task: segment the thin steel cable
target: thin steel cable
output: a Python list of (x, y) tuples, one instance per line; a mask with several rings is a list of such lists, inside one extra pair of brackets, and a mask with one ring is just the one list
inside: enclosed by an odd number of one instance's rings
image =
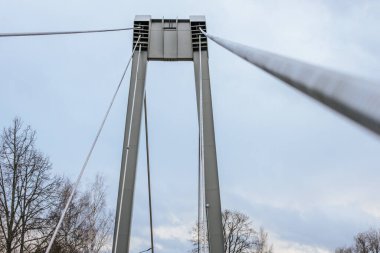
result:
[(204, 227), (203, 220), (203, 128), (202, 130), (203, 122), (203, 111), (202, 96), (203, 98), (202, 86), (201, 81), (202, 83), (202, 76), (201, 72), (202, 70), (201, 63), (202, 65), (201, 58), (201, 38), (199, 35), (199, 90), (199, 127), (200, 143), (199, 141), (200, 157), (199, 163), (200, 173), (199, 178), (200, 186), (199, 190), (200, 190), (199, 202), (200, 208), (200, 227), (198, 228), (200, 235), (200, 252), (204, 252), (204, 244), (203, 231)]
[(132, 54), (125, 68), (121, 78), (110, 103), (104, 117), (102, 122), (99, 128), (95, 138), (93, 142), (89, 152), (82, 167), (79, 175), (75, 183), (71, 193), (63, 211), (60, 218), (58, 223), (55, 229), (51, 239), (45, 252), (45, 253), (49, 253), (59, 229), (62, 224), (63, 220), (75, 193), (78, 187), (86, 167), (91, 156), (98, 139), (103, 128), (106, 120), (107, 119), (112, 106), (115, 100), (117, 94), (124, 79), (127, 70), (130, 64), (132, 58), (136, 49), (136, 47), (140, 39), (140, 35), (133, 50)]
[(154, 249), (153, 232), (153, 220), (152, 215), (151, 186), (150, 167), (149, 143), (148, 130), (148, 121), (147, 110), (146, 93), (144, 96), (144, 109), (145, 127), (145, 131), (146, 149), (147, 169), (148, 190), (149, 204), (149, 209), (150, 227), (150, 231), (151, 249), (152, 253), (154, 253)]
[[(199, 149), (198, 156), (198, 225), (197, 229), (198, 245), (198, 253), (200, 253), (201, 249), (201, 240), (200, 242), (201, 236), (200, 237), (201, 230), (201, 183), (201, 154), (202, 150), (201, 145), (202, 142), (201, 137), (201, 117), (200, 113), (201, 109), (201, 100), (199, 100), (199, 117), (199, 140), (198, 151)], [(201, 92), (199, 87), (199, 97)], [(198, 74), (200, 75), (201, 68), (200, 70), (199, 68), (199, 72)], [(199, 58), (200, 56), (200, 49), (199, 51)], [(200, 48), (200, 44), (199, 42), (199, 46)]]
[(200, 155), (201, 151), (200, 144), (201, 143), (200, 130), (199, 131), (199, 136), (198, 157), (198, 215), (197, 228), (197, 232), (198, 244), (197, 242), (198, 251), (196, 252), (200, 253), (200, 220), (201, 214), (200, 216), (201, 208), (200, 200), (201, 196), (201, 191), (200, 186), (201, 188), (200, 176), (201, 172), (201, 168), (200, 163), (201, 165), (200, 158), (201, 160)]
[[(77, 34), (94, 33), (98, 33), (111, 32), (124, 31), (131, 30), (135, 29), (132, 27), (128, 28), (124, 28), (110, 29), (92, 30), (74, 31), (63, 31), (43, 32), (39, 32), (19, 33), (0, 33), (0, 37), (17, 37), (36, 36), (40, 36), (59, 35)], [(135, 28), (139, 28), (140, 27), (135, 27)]]
[[(123, 196), (124, 192), (125, 182), (126, 171), (129, 153), (130, 140), (134, 111), (135, 102), (136, 90), (137, 82), (138, 78), (139, 66), (141, 51), (141, 43), (139, 46), (139, 52), (137, 62), (136, 72), (136, 76), (134, 84), (132, 102), (131, 113), (131, 117), (129, 127), (128, 138), (125, 165), (123, 169), (124, 169), (122, 185), (122, 188), (120, 200), (120, 206), (119, 204), (120, 209), (118, 211), (119, 214), (117, 218), (117, 227), (116, 234), (115, 245), (113, 248), (114, 252), (117, 250), (118, 236), (119, 235), (120, 221), (121, 210), (123, 202)], [(138, 44), (137, 42), (136, 45)]]
[[(147, 251), (151, 250), (153, 249), (151, 248), (148, 249), (143, 251), (138, 252), (140, 253), (149, 252)], [(154, 251), (152, 251), (152, 252), (153, 252)]]
[(206, 212), (205, 207), (206, 209), (205, 196), (205, 180), (204, 175), (205, 177), (204, 158), (204, 143), (203, 128), (204, 130), (203, 121), (203, 87), (202, 60), (201, 41), (201, 37), (199, 34), (199, 117), (200, 147), (200, 205), (201, 227), (199, 227), (197, 231), (201, 231), (202, 235), (201, 236), (201, 252), (207, 253), (207, 247), (206, 243), (207, 239)]

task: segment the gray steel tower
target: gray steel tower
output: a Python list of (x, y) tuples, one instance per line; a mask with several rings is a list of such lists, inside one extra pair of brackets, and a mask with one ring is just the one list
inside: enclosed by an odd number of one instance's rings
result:
[[(199, 27), (206, 31), (206, 22), (204, 16), (190, 16), (190, 19), (153, 19), (149, 16), (135, 16), (134, 27), (133, 46), (135, 46), (138, 39), (140, 37), (136, 52), (141, 44), (141, 53), (133, 56), (129, 94), (120, 178), (113, 246), (113, 253), (125, 253), (129, 252), (133, 202), (137, 160), (142, 111), (145, 92), (145, 82), (147, 63), (148, 61), (194, 61), (194, 67), (197, 97), (198, 119), (202, 116), (203, 121), (204, 155), (204, 164), (205, 200), (207, 204), (207, 218), (208, 236), (210, 253), (224, 253), (220, 196), (216, 152), (211, 93), (209, 72), (207, 38), (200, 32)], [(202, 78), (202, 100), (203, 114), (199, 113), (199, 102), (200, 96), (199, 87)]]

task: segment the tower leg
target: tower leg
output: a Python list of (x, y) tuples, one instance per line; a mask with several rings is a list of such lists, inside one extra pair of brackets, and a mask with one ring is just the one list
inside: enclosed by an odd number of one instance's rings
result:
[[(122, 159), (119, 185), (116, 216), (113, 243), (113, 253), (127, 253), (129, 252), (133, 202), (135, 181), (140, 130), (141, 126), (141, 120), (145, 88), (145, 82), (147, 63), (147, 51), (142, 51), (140, 54), (140, 59), (138, 59), (138, 51), (136, 50), (132, 63), (130, 85), (126, 120)], [(138, 67), (138, 75), (135, 74)]]
[(198, 111), (198, 119), (199, 117), (199, 89), (200, 85), (199, 70), (200, 66), (199, 61), (199, 57), (202, 57), (202, 94), (203, 100), (201, 101), (203, 106), (203, 127), (204, 149), (205, 186), (205, 196), (207, 208), (207, 220), (209, 245), (210, 253), (220, 253), (224, 252), (224, 244), (222, 222), (221, 207), (219, 185), (217, 163), (215, 139), (212, 106), (211, 90), (210, 85), (208, 58), (208, 51), (201, 51), (201, 56), (199, 52), (195, 51), (193, 54), (195, 75)]

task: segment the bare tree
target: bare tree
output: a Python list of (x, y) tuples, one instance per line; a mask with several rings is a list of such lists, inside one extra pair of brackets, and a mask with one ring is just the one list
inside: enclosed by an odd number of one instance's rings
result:
[[(272, 253), (272, 246), (269, 246), (267, 233), (261, 227), (259, 233), (254, 229), (249, 217), (242, 213), (236, 211), (224, 210), (222, 214), (222, 220), (224, 243), (224, 253)], [(195, 225), (192, 231), (192, 238), (193, 248), (192, 252), (194, 253), (198, 252), (198, 225)]]
[[(92, 252), (96, 253), (101, 252), (105, 248), (111, 237), (112, 221), (113, 221), (111, 213), (107, 211), (106, 207), (104, 179), (98, 175), (94, 182), (86, 192), (76, 192), (65, 216), (64, 220), (53, 245), (51, 253), (69, 253)], [(67, 180), (63, 185), (60, 194), (61, 198), (56, 207), (50, 214), (50, 221), (52, 230), (57, 224), (64, 206), (73, 188), (73, 184)], [(42, 248), (47, 246), (45, 243)]]
[(48, 158), (35, 148), (36, 135), (30, 126), (24, 127), (20, 119), (17, 118), (12, 121), (12, 126), (3, 130), (0, 141), (0, 251), (8, 253), (13, 252), (32, 252), (36, 247), (35, 242), (39, 239), (43, 239), (43, 235), (39, 232), (44, 228), (44, 222), (49, 208), (54, 201), (55, 191), (60, 182), (58, 178), (52, 177), (50, 173), (51, 169), (51, 164)]
[(367, 232), (367, 239), (369, 246), (370, 253), (371, 252), (380, 253), (380, 230), (376, 230), (372, 229)]
[(90, 189), (89, 195), (90, 197), (90, 206), (91, 212), (89, 216), (89, 221), (91, 229), (92, 228), (90, 236), (91, 240), (88, 247), (90, 251), (97, 253), (101, 251), (105, 247), (107, 243), (112, 237), (111, 232), (113, 225), (113, 216), (111, 212), (107, 211), (106, 206), (106, 194), (105, 196), (106, 189), (104, 183), (104, 178), (98, 175), (97, 175), (95, 180)]
[(335, 251), (335, 253), (353, 253), (353, 249), (350, 247), (339, 247), (341, 248), (337, 248)]
[(335, 253), (380, 253), (380, 230), (371, 229), (367, 231), (359, 233), (354, 237), (354, 245), (350, 247), (345, 247), (335, 249)]
[(268, 234), (261, 226), (258, 235), (257, 247), (255, 252), (258, 253), (271, 253), (273, 252), (273, 248), (272, 245), (269, 245), (268, 241)]

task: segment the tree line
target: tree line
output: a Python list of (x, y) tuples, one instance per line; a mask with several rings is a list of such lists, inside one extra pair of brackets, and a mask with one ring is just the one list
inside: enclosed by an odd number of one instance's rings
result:
[[(0, 251), (5, 253), (18, 252), (22, 253), (27, 252), (41, 253), (45, 251), (66, 202), (73, 188), (73, 183), (66, 178), (52, 174), (52, 165), (48, 157), (36, 148), (36, 132), (29, 126), (24, 127), (21, 119), (15, 118), (10, 127), (3, 129), (0, 139)], [(107, 245), (113, 223), (113, 217), (106, 207), (105, 188), (102, 176), (98, 176), (88, 189), (75, 194), (52, 248), (51, 252), (58, 253), (101, 252)]]
[[(253, 224), (248, 215), (240, 212), (226, 209), (222, 213), (222, 223), (224, 243), (224, 253), (273, 253), (273, 246), (269, 242), (268, 233), (261, 227), (258, 231), (254, 228)], [(199, 253), (199, 243), (204, 243), (208, 249), (207, 240), (201, 237), (198, 237), (198, 230), (205, 229), (196, 224), (192, 230), (192, 237), (191, 241), (193, 246), (192, 253)]]
[(354, 240), (353, 245), (350, 246), (340, 247), (335, 250), (335, 253), (380, 253), (380, 229), (377, 230), (372, 228), (367, 231), (358, 233), (354, 238)]
[[(47, 156), (38, 150), (36, 146), (36, 132), (29, 126), (24, 126), (20, 118), (15, 118), (9, 128), (4, 128), (0, 136), (0, 252), (9, 253), (13, 252), (26, 253), (44, 253), (46, 249), (66, 203), (73, 189), (73, 183), (65, 177), (57, 176), (52, 173), (52, 164)], [(86, 190), (75, 193), (50, 252), (55, 253), (67, 253), (110, 252), (109, 243), (113, 226), (113, 215), (107, 210), (104, 180), (101, 176), (97, 176), (95, 180)], [(223, 229), (225, 244), (225, 253), (272, 253), (272, 247), (268, 243), (268, 234), (262, 229), (256, 231), (247, 215), (236, 211), (225, 210), (222, 215)], [(193, 241), (194, 246), (198, 243)]]
[[(24, 126), (20, 118), (15, 118), (9, 127), (3, 129), (0, 138), (0, 252), (44, 253), (46, 249), (66, 203), (73, 189), (73, 184), (69, 179), (52, 174), (52, 164), (47, 156), (38, 150), (36, 146), (36, 132), (29, 126)], [(113, 215), (107, 210), (106, 205), (105, 185), (102, 177), (97, 176), (95, 180), (86, 190), (75, 193), (50, 252), (55, 253), (69, 253), (106, 252), (110, 251), (109, 244), (111, 237), (111, 230), (113, 226)], [(272, 248), (268, 243), (268, 234), (262, 229), (256, 231), (247, 215), (236, 211), (224, 210), (222, 217), (225, 245), (225, 253), (272, 253)], [(193, 240), (194, 245), (198, 244)]]
[[(73, 189), (73, 183), (65, 177), (57, 176), (52, 173), (52, 165), (48, 157), (36, 148), (36, 132), (29, 126), (24, 126), (20, 118), (15, 118), (9, 128), (4, 128), (0, 136), (0, 252), (9, 253), (13, 252), (26, 253), (44, 253), (66, 203)], [(96, 176), (94, 182), (85, 190), (76, 192), (66, 214), (51, 251), (53, 253), (81, 253), (110, 251), (109, 246), (113, 224), (113, 215), (108, 210), (106, 204), (106, 191), (104, 181), (101, 176)], [(222, 214), (222, 218), (225, 253), (273, 253), (273, 247), (269, 244), (268, 235), (262, 228), (256, 230), (248, 216), (238, 211), (224, 210)], [(357, 234), (352, 245), (336, 248), (334, 253), (380, 253), (380, 230), (371, 229)], [(198, 252), (198, 227), (194, 226), (192, 233), (193, 252)]]

